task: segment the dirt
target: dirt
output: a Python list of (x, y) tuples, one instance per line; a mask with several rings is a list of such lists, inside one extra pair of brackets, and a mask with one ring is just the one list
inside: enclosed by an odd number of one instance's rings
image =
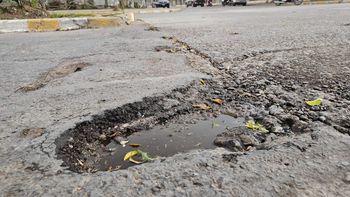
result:
[[(107, 111), (100, 115), (95, 115), (92, 120), (79, 123), (73, 128), (66, 131), (60, 139), (56, 140), (58, 158), (64, 160), (64, 165), (76, 172), (95, 172), (99, 170), (108, 170), (97, 166), (104, 161), (100, 154), (107, 150), (106, 147), (117, 135), (126, 138), (136, 132), (153, 128), (157, 125), (167, 126), (180, 123), (184, 125), (192, 124), (201, 119), (219, 115), (224, 113), (236, 117), (259, 121), (269, 130), (269, 134), (265, 135), (246, 129), (244, 126), (226, 131), (215, 138), (209, 137), (215, 144), (237, 152), (253, 151), (257, 149), (270, 149), (263, 143), (269, 139), (313, 132), (312, 123), (317, 122), (332, 126), (340, 132), (346, 134), (350, 133), (349, 102), (349, 71), (346, 67), (337, 69), (325, 66), (315, 71), (315, 65), (311, 64), (306, 65), (302, 63), (307, 60), (308, 56), (295, 55), (306, 51), (298, 49), (293, 49), (274, 51), (262, 51), (244, 55), (238, 58), (221, 62), (201, 51), (174, 37), (164, 36), (171, 46), (157, 50), (163, 52), (170, 48), (176, 53), (180, 53), (186, 56), (190, 65), (202, 72), (210, 74), (212, 78), (194, 82), (188, 86), (176, 89), (166, 95), (146, 98), (139, 102), (132, 103)], [(272, 54), (278, 53), (291, 59), (300, 58), (290, 65), (281, 66), (281, 62), (271, 60)], [(317, 56), (320, 61), (327, 62), (331, 57), (313, 50), (305, 50), (312, 56)], [(306, 105), (304, 101), (319, 98), (323, 98), (322, 105), (313, 107)], [(193, 104), (205, 104), (212, 109), (207, 110), (194, 109)], [(220, 98), (225, 102), (221, 105), (213, 102), (212, 98)], [(347, 45), (343, 45), (334, 50), (346, 50), (350, 51)], [(286, 146), (296, 146), (300, 151), (305, 149), (294, 144), (286, 144)]]
[(29, 84), (22, 86), (15, 91), (18, 92), (25, 92), (34, 91), (43, 87), (49, 83), (51, 81), (58, 78), (62, 78), (67, 76), (72, 73), (80, 71), (84, 68), (91, 65), (88, 63), (80, 62), (74, 63), (68, 62), (70, 63), (65, 63), (54, 68), (49, 70), (48, 72), (42, 73), (38, 79)]

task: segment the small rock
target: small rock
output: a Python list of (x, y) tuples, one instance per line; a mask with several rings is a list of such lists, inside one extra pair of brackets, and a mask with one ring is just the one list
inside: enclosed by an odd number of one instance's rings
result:
[(300, 120), (307, 121), (308, 119), (309, 118), (305, 115), (301, 115), (300, 117), (299, 115)]
[(321, 122), (325, 122), (326, 121), (326, 117), (322, 116), (320, 116), (319, 119)]
[(173, 99), (165, 99), (163, 104), (163, 108), (167, 110), (173, 108), (175, 106), (177, 106), (181, 103), (177, 100)]
[(277, 133), (284, 133), (285, 132), (283, 128), (284, 127), (279, 126), (275, 126), (272, 130), (272, 132)]
[(269, 112), (271, 115), (275, 115), (283, 113), (283, 109), (280, 107), (276, 105), (273, 105), (269, 107)]
[(218, 135), (217, 136), (214, 141), (214, 144), (218, 146), (227, 148), (233, 151), (243, 151), (246, 147), (251, 146), (255, 146), (261, 143), (264, 139), (261, 135), (257, 133), (253, 133), (253, 132), (244, 127), (237, 127), (239, 128), (234, 128), (224, 132)]
[(349, 183), (350, 183), (350, 172), (347, 172), (345, 173), (344, 182)]
[(306, 122), (302, 121), (296, 121), (292, 126), (292, 128), (291, 128), (293, 132), (302, 133), (308, 132), (306, 130), (307, 127), (308, 129), (308, 124)]
[(151, 189), (153, 193), (158, 193), (160, 191), (161, 187), (160, 186), (156, 186)]
[(315, 131), (311, 133), (311, 139), (317, 141), (318, 141), (318, 140), (320, 136), (321, 135), (317, 132)]
[(100, 140), (105, 141), (107, 137), (105, 134), (101, 134), (99, 137)]

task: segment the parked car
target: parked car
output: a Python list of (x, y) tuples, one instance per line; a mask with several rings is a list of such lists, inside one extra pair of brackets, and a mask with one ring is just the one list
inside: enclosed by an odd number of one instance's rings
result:
[(205, 4), (205, 0), (186, 0), (185, 4), (186, 4), (187, 7), (191, 6), (195, 7), (199, 6), (204, 7)]
[(247, 4), (247, 0), (222, 0), (222, 5), (225, 6), (227, 5), (232, 6), (241, 5), (246, 6)]
[(166, 8), (170, 8), (170, 4), (169, 0), (154, 0), (152, 3), (152, 8), (156, 8), (161, 7)]

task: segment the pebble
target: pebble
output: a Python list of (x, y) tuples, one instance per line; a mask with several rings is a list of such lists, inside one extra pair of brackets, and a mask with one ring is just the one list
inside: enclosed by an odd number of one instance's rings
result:
[(275, 115), (279, 114), (283, 112), (283, 109), (280, 107), (276, 105), (273, 105), (269, 107), (269, 112), (271, 115)]
[(350, 183), (350, 172), (346, 172), (344, 179), (344, 181)]
[(326, 121), (326, 117), (322, 116), (320, 116), (319, 119), (320, 121), (325, 122)]
[(104, 141), (105, 139), (106, 141), (107, 136), (105, 134), (101, 134), (99, 137), (99, 139)]

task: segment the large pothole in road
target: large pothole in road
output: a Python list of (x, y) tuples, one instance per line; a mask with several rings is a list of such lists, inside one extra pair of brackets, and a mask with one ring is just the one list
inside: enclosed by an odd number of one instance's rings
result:
[[(124, 161), (125, 154), (136, 149), (146, 152), (153, 156), (165, 157), (195, 149), (210, 149), (215, 148), (214, 141), (216, 136), (230, 129), (244, 125), (244, 119), (221, 114), (217, 116), (209, 112), (198, 111), (196, 112), (192, 111), (192, 107), (184, 103), (177, 105), (175, 100), (162, 97), (153, 97), (142, 99), (144, 101), (127, 104), (115, 109), (106, 111), (101, 115), (94, 116), (92, 120), (79, 123), (73, 128), (65, 132), (61, 137), (56, 140), (58, 158), (64, 160), (64, 165), (74, 172), (91, 172), (124, 169), (136, 164), (129, 161)], [(129, 142), (124, 146), (120, 144), (121, 139)], [(133, 144), (139, 144), (139, 147), (129, 146)]]
[(96, 164), (97, 170), (123, 169), (136, 164), (129, 161), (124, 161), (123, 158), (129, 151), (135, 150), (135, 144), (140, 145), (140, 146), (136, 148), (153, 155), (163, 157), (167, 157), (179, 153), (185, 152), (194, 149), (211, 149), (216, 147), (213, 142), (217, 135), (223, 133), (226, 129), (230, 129), (244, 125), (244, 118), (236, 118), (226, 115), (221, 115), (217, 117), (205, 120), (201, 120), (194, 124), (185, 125), (181, 124), (172, 124), (165, 126), (157, 126), (149, 130), (137, 132), (127, 137), (127, 139), (131, 146), (126, 145), (124, 147), (114, 140), (107, 144), (106, 149), (111, 153), (105, 152), (101, 154), (101, 160)]
[[(196, 81), (185, 87), (176, 89), (164, 96), (145, 98), (141, 101), (132, 103), (107, 111), (100, 115), (93, 116), (91, 121), (82, 122), (66, 132), (56, 141), (58, 158), (63, 160), (65, 165), (71, 170), (77, 172), (92, 172), (100, 170), (110, 170), (126, 168), (132, 164), (122, 161), (124, 154), (133, 149), (127, 146), (123, 148), (113, 141), (117, 136), (127, 138), (132, 143), (140, 144), (141, 150), (155, 156), (167, 156), (193, 149), (214, 147), (213, 142), (234, 151), (244, 151), (256, 148), (265, 141), (265, 135), (258, 135), (253, 132), (238, 128), (232, 129), (221, 128), (216, 131), (210, 124), (214, 121), (221, 121), (222, 116), (202, 122), (203, 119), (227, 112), (236, 116), (247, 117), (264, 125), (268, 131), (277, 135), (293, 135), (312, 131), (311, 123), (321, 121), (335, 128), (345, 134), (349, 133), (348, 114), (348, 95), (346, 91), (348, 81), (344, 80), (341, 84), (331, 76), (329, 80), (317, 81), (310, 86), (310, 77), (314, 67), (304, 67), (308, 64), (290, 64), (286, 69), (278, 64), (271, 66), (268, 60), (264, 60), (265, 64), (254, 66), (254, 62), (269, 57), (264, 57), (265, 52), (261, 52), (259, 56), (253, 55), (251, 59), (243, 58), (245, 63), (241, 65), (241, 59), (232, 61), (233, 67), (222, 67), (214, 59), (182, 42), (172, 38), (171, 40), (181, 47), (188, 56), (191, 64), (195, 69), (197, 65), (192, 63), (199, 59), (211, 64), (214, 69), (209, 71), (214, 77), (210, 79)], [(326, 92), (327, 97), (320, 106), (309, 106), (305, 104), (305, 100), (315, 99)], [(188, 124), (188, 129), (183, 129), (179, 132), (175, 129)], [(214, 103), (213, 99), (222, 99), (223, 103)], [(201, 109), (194, 108), (194, 106), (205, 106)], [(202, 128), (201, 124), (206, 125), (206, 130)], [(321, 83), (325, 83), (322, 87), (318, 87)], [(192, 124), (192, 120), (200, 122)], [(281, 74), (281, 68), (286, 70)], [(232, 119), (233, 123), (239, 120)]]

